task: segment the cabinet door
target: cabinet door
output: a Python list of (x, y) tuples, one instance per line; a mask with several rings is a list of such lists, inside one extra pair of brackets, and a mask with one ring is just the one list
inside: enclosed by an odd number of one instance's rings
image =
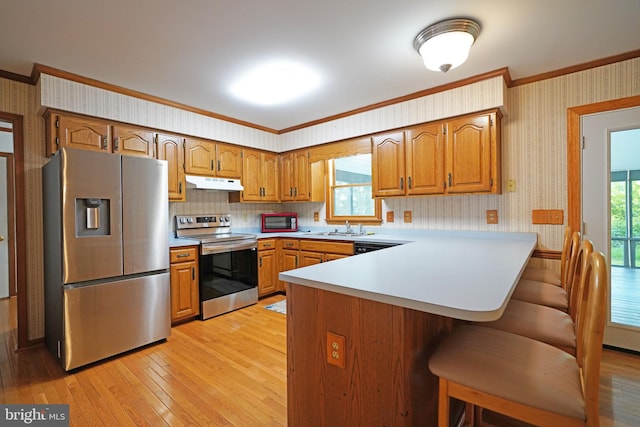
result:
[(468, 117), (452, 120), (447, 123), (447, 193), (491, 192), (491, 144), (490, 115)]
[(57, 143), (58, 147), (70, 147), (96, 151), (111, 152), (112, 148), (110, 134), (110, 127), (106, 122), (73, 116), (57, 116), (55, 123), (57, 130)]
[(161, 160), (166, 160), (168, 167), (168, 192), (170, 201), (186, 201), (186, 190), (184, 166), (183, 138), (177, 136), (158, 134), (156, 135), (157, 153), (157, 158)]
[(259, 296), (267, 295), (267, 294), (275, 292), (278, 290), (277, 275), (277, 268), (276, 249), (261, 251), (258, 252), (258, 290)]
[(146, 157), (154, 157), (153, 148), (154, 135), (153, 131), (135, 127), (133, 126), (117, 125), (112, 127), (113, 137), (113, 141), (112, 145), (114, 153)]
[(324, 262), (324, 253), (317, 252), (299, 251), (299, 263), (301, 268), (306, 266), (318, 264)]
[(445, 190), (445, 176), (444, 172), (445, 162), (445, 155), (442, 124), (438, 123), (419, 126), (409, 129), (407, 133), (406, 150), (406, 195), (442, 194)]
[(278, 166), (278, 156), (273, 153), (263, 153), (261, 165), (262, 173), (262, 201), (277, 202), (279, 201), (279, 190), (278, 185), (279, 181)]
[(310, 170), (309, 153), (308, 150), (294, 152), (294, 199), (297, 201), (308, 201), (311, 197), (311, 189), (310, 185), (311, 181), (311, 174)]
[(242, 156), (242, 148), (230, 145), (220, 143), (216, 143), (216, 176), (221, 177), (238, 179), (242, 178), (243, 165)]
[[(299, 250), (285, 250), (283, 249), (281, 253), (280, 264), (279, 272), (291, 270), (298, 268), (299, 264)], [(279, 290), (285, 291), (286, 287), (285, 282), (278, 280), (279, 286)]]
[(280, 172), (281, 180), (280, 193), (280, 197), (281, 201), (294, 201), (294, 157), (292, 153), (288, 153), (280, 155)]
[(244, 149), (243, 156), (243, 173), (242, 184), (244, 188), (242, 195), (242, 201), (261, 201), (261, 151), (249, 149)]
[(215, 153), (216, 145), (214, 142), (191, 138), (186, 138), (184, 151), (185, 160), (185, 172), (188, 174), (195, 174), (209, 176), (215, 176)]
[(372, 175), (373, 193), (375, 197), (398, 196), (405, 195), (405, 135), (403, 131), (389, 134), (372, 137)]
[(193, 317), (199, 314), (199, 296), (197, 278), (197, 269), (195, 261), (171, 264), (170, 272), (171, 292), (171, 317), (172, 321)]
[(325, 253), (325, 258), (326, 262), (349, 257), (350, 255), (339, 254), (327, 253), (326, 255)]

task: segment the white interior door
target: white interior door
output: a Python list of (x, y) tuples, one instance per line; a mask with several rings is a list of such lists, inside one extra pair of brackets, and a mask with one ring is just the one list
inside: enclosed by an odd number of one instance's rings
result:
[(640, 351), (640, 107), (636, 107), (582, 116), (581, 130), (584, 143), (582, 153), (582, 232), (584, 237), (593, 241), (594, 249), (604, 253), (609, 265), (609, 283), (608, 320), (605, 331), (604, 343), (612, 346)]
[(8, 235), (8, 207), (7, 198), (8, 194), (7, 179), (7, 158), (0, 156), (0, 298), (5, 298), (9, 296), (9, 258)]

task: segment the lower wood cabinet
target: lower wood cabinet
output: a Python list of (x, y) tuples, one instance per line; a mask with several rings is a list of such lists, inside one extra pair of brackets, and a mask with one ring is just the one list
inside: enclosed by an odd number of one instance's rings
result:
[(300, 267), (326, 262), (346, 257), (353, 255), (353, 242), (348, 242), (313, 240), (305, 240), (300, 241), (299, 247), (300, 251)]
[(279, 280), (279, 273), (297, 268), (342, 258), (353, 255), (353, 242), (307, 239), (278, 238), (267, 238), (258, 240), (258, 292), (261, 297), (277, 292), (286, 292), (286, 282)]
[(198, 246), (190, 246), (188, 247), (174, 248), (170, 249), (171, 313), (171, 321), (175, 322), (195, 317), (200, 314), (198, 275)]
[[(279, 263), (278, 273), (285, 271), (296, 269), (300, 266), (299, 243), (299, 239), (280, 238), (278, 248), (280, 254), (279, 257), (280, 265)], [(279, 290), (285, 292), (286, 290), (286, 282), (282, 281), (278, 279), (278, 286)]]
[(259, 239), (258, 244), (258, 293), (260, 297), (273, 293), (278, 291), (278, 281), (277, 276), (278, 272), (277, 268), (278, 264), (276, 240), (274, 237), (273, 239)]

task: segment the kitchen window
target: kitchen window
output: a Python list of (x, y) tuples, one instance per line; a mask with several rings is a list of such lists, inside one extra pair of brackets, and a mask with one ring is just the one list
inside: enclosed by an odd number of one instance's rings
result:
[(371, 158), (371, 153), (364, 153), (342, 157), (327, 160), (328, 170), (328, 191), (326, 219), (328, 223), (343, 223), (348, 220), (352, 223), (375, 224), (381, 224), (381, 201), (372, 197)]

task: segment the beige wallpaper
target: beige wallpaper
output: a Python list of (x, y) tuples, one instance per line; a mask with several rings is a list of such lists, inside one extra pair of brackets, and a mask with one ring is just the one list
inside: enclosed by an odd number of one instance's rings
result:
[(102, 89), (48, 75), (42, 74), (40, 78), (40, 101), (43, 108), (53, 108), (145, 126), (161, 130), (206, 138), (268, 150), (280, 151), (278, 136), (270, 133), (213, 118), (200, 115), (183, 110), (112, 92)]
[[(396, 212), (395, 218), (402, 219), (401, 211), (412, 210), (414, 223), (383, 224), (384, 229), (432, 228), (538, 232), (541, 247), (560, 249), (563, 231), (561, 226), (531, 225), (531, 208), (567, 209), (566, 156), (566, 108), (640, 94), (640, 58), (565, 76), (508, 89), (499, 78), (327, 123), (278, 136), (67, 81), (47, 75), (42, 76), (39, 86), (35, 87), (0, 79), (0, 110), (25, 115), (25, 164), (27, 187), (28, 258), (29, 339), (43, 337), (41, 206), (40, 167), (44, 163), (43, 124), (38, 113), (40, 105), (183, 133), (277, 151), (312, 145), (498, 106), (504, 106), (503, 135), (503, 179), (516, 179), (516, 192), (499, 195), (402, 198), (384, 200), (383, 209)], [(319, 225), (312, 220), (314, 210), (324, 215), (324, 205), (319, 203), (259, 204), (228, 204), (225, 194), (188, 190), (188, 203), (170, 203), (170, 216), (181, 213), (232, 213), (236, 219), (235, 227), (257, 227), (259, 213), (280, 210), (295, 210), (299, 212), (301, 226)], [(498, 209), (499, 225), (485, 225), (486, 209)]]

